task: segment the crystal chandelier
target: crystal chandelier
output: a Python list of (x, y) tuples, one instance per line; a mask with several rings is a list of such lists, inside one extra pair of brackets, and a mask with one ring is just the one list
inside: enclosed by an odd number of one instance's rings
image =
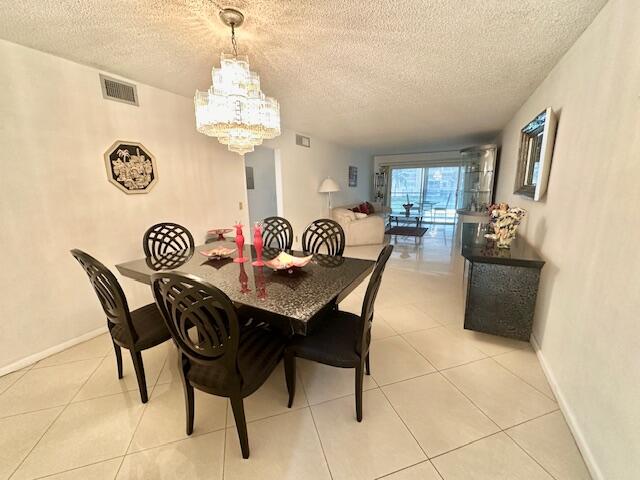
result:
[(244, 17), (242, 13), (233, 9), (224, 9), (219, 12), (221, 20), (231, 28), (231, 38), (234, 54), (221, 53), (221, 68), (212, 67), (212, 85), (207, 92), (196, 91), (194, 101), (195, 105), (196, 127), (199, 132), (209, 136), (217, 137), (220, 143), (226, 145), (228, 149), (241, 155), (251, 152), (266, 139), (271, 139), (281, 135), (279, 103), (273, 98), (265, 96), (260, 89), (260, 78), (258, 74), (250, 70), (247, 56), (237, 55), (237, 47), (234, 30), (242, 24)]

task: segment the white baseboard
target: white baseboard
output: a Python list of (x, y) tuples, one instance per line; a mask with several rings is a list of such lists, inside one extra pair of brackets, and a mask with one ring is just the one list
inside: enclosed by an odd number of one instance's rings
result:
[(531, 339), (531, 343), (550, 386), (557, 400), (559, 406), (571, 431), (588, 469), (591, 475), (594, 480), (604, 480), (604, 477), (585, 438), (577, 420), (571, 408), (562, 393), (553, 373), (545, 359), (537, 339), (532, 334)]
[(24, 358), (6, 366), (0, 367), (0, 376), (16, 371), (31, 365), (45, 358), (100, 335), (107, 332), (107, 328), (106, 325), (67, 341), (37, 353)]

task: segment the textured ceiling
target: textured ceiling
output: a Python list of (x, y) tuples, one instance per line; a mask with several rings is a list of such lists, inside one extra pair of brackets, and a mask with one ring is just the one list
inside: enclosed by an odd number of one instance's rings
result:
[[(261, 76), (263, 92), (280, 100), (284, 126), (344, 144), (380, 151), (479, 139), (500, 130), (605, 4), (607, 0), (302, 0), (232, 0), (222, 5), (239, 8), (246, 16), (245, 24), (238, 32), (239, 52), (249, 54), (251, 65)], [(217, 7), (208, 0), (0, 0), (0, 37), (190, 97), (196, 88), (205, 89), (210, 85), (210, 70), (222, 50), (230, 51), (229, 32), (217, 17)]]

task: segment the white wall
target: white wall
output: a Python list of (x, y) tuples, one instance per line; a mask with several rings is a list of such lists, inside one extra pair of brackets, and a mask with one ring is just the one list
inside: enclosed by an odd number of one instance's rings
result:
[[(541, 347), (540, 354), (595, 476), (604, 479), (636, 479), (640, 471), (640, 304), (640, 256), (637, 251), (640, 240), (640, 56), (640, 10), (637, 0), (611, 0), (590, 26), (508, 124), (502, 135), (503, 148), (496, 198), (528, 209), (528, 218), (520, 232), (540, 251), (547, 263), (543, 269), (533, 334)], [(543, 202), (537, 203), (513, 194), (520, 129), (548, 105), (559, 113), (559, 124), (547, 195)]]
[[(342, 187), (340, 192), (332, 194), (332, 205), (337, 206), (370, 200), (372, 188), (372, 157), (366, 152), (351, 149), (311, 136), (311, 148), (298, 146), (295, 142), (295, 131), (284, 129), (281, 136), (264, 144), (276, 149), (276, 156), (280, 158), (283, 196), (283, 214), (292, 224), (295, 236), (300, 240), (302, 233), (308, 224), (315, 219), (329, 216), (327, 194), (318, 193), (318, 189), (323, 179), (330, 175)], [(348, 169), (349, 165), (358, 167), (358, 187), (348, 187)]]
[[(212, 140), (196, 132), (192, 100), (144, 85), (138, 85), (140, 108), (102, 99), (97, 70), (0, 40), (0, 213), (2, 220), (0, 243), (3, 273), (0, 280), (0, 368), (106, 325), (104, 315), (84, 273), (68, 251), (73, 248), (82, 248), (109, 266), (142, 256), (142, 236), (147, 227), (159, 221), (175, 221), (189, 228), (198, 242), (202, 242), (206, 229), (216, 226), (230, 226), (237, 219), (247, 222), (247, 210), (238, 211), (238, 202), (246, 202), (243, 159)], [(127, 195), (108, 182), (103, 156), (106, 149), (117, 139), (142, 142), (155, 156), (160, 180), (148, 195)], [(133, 307), (152, 300), (148, 287), (126, 279), (121, 282)]]
[[(276, 173), (274, 152), (272, 149), (264, 147), (257, 147), (254, 152), (245, 155), (245, 167), (253, 167), (254, 183), (254, 189), (247, 189), (247, 197), (250, 221), (250, 227), (267, 217), (277, 215)], [(251, 231), (249, 234), (251, 238), (250, 242), (253, 243)]]

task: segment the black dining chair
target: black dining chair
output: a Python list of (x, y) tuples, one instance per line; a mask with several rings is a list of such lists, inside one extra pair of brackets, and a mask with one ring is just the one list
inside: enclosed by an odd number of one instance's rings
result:
[(161, 314), (156, 305), (152, 303), (130, 312), (125, 295), (118, 281), (111, 271), (100, 262), (88, 254), (75, 248), (70, 253), (80, 264), (88, 276), (107, 318), (107, 323), (116, 355), (118, 378), (123, 379), (123, 372), (121, 347), (130, 351), (142, 402), (146, 403), (148, 398), (144, 368), (141, 351), (152, 348), (170, 339), (170, 334), (166, 327)]
[(171, 252), (179, 252), (185, 250), (193, 249), (195, 245), (194, 238), (187, 228), (175, 223), (166, 222), (153, 225), (145, 232), (143, 239), (143, 249), (146, 257), (161, 257)]
[(276, 247), (280, 250), (291, 250), (293, 242), (293, 229), (289, 221), (284, 218), (276, 216), (266, 217), (262, 222), (263, 230), (263, 243), (265, 247)]
[(329, 219), (319, 219), (312, 222), (305, 230), (302, 237), (302, 247), (305, 252), (340, 256), (343, 254), (346, 242), (344, 230), (337, 221)]
[(292, 406), (295, 395), (295, 358), (298, 357), (336, 367), (345, 368), (355, 368), (356, 417), (359, 423), (362, 419), (363, 376), (365, 371), (370, 374), (369, 352), (375, 300), (381, 283), (382, 277), (387, 261), (393, 250), (393, 245), (386, 245), (380, 253), (366, 291), (362, 308), (361, 315), (335, 310), (329, 310), (314, 331), (308, 336), (294, 336), (285, 350), (285, 368), (287, 387), (289, 394), (288, 407)]
[[(194, 425), (194, 388), (211, 394), (230, 398), (243, 458), (249, 458), (249, 448), (243, 399), (256, 391), (268, 378), (282, 358), (286, 339), (263, 325), (241, 327), (236, 307), (225, 293), (195, 276), (169, 272), (161, 272), (152, 275), (152, 290), (165, 322), (179, 350), (179, 369), (184, 388), (186, 409), (186, 433), (191, 436)], [(189, 335), (188, 329), (193, 326), (197, 329), (197, 335)]]

